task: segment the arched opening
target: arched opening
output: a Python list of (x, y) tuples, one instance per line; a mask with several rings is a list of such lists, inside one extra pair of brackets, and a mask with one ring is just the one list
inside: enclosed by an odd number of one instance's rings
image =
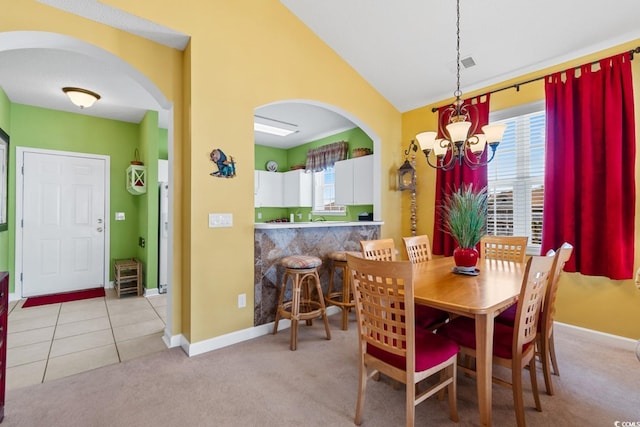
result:
[[(152, 81), (129, 63), (99, 47), (71, 37), (55, 33), (31, 31), (0, 32), (0, 61), (3, 65), (0, 75), (0, 85), (7, 95), (12, 106), (40, 107), (43, 111), (68, 112), (83, 116), (91, 116), (125, 123), (122, 127), (126, 128), (131, 123), (140, 124), (148, 112), (157, 113), (157, 120), (151, 120), (152, 125), (166, 132), (166, 149), (169, 167), (169, 178), (173, 175), (171, 164), (173, 149), (173, 105)], [(100, 94), (102, 99), (92, 107), (81, 110), (72, 105), (61, 90), (63, 86), (86, 87)], [(13, 200), (10, 206), (15, 238), (9, 242), (10, 251), (15, 261), (10, 267), (14, 268), (14, 277), (19, 277), (18, 270), (22, 264), (19, 229), (15, 226), (17, 219), (14, 214), (17, 201)], [(117, 201), (112, 201), (105, 220), (105, 227), (109, 232), (109, 240), (113, 240), (117, 221), (121, 220), (117, 214), (126, 214)], [(172, 287), (169, 285), (165, 319), (165, 343), (172, 327)], [(112, 261), (123, 254), (112, 244), (107, 247), (105, 265), (107, 281), (112, 269)], [(67, 147), (60, 148), (54, 141), (42, 142), (27, 141), (26, 145), (33, 145), (37, 148), (69, 151)], [(113, 168), (110, 189), (124, 180), (114, 180), (113, 175), (124, 178), (125, 171)], [(149, 203), (146, 216), (158, 218), (158, 206)], [(169, 244), (171, 248), (173, 232), (173, 215), (169, 212), (168, 224)], [(12, 298), (20, 298), (20, 284), (15, 281)], [(148, 256), (157, 267), (158, 254), (149, 251)], [(146, 245), (149, 248), (149, 239), (158, 239), (157, 231), (148, 235)], [(100, 147), (87, 147), (86, 152), (100, 153)], [(133, 160), (134, 148), (130, 147), (125, 155)], [(172, 253), (169, 253), (169, 278), (171, 278)], [(173, 188), (169, 195), (169, 206), (173, 206)], [(150, 156), (151, 162), (157, 162), (158, 152)], [(13, 142), (12, 150), (22, 142), (16, 138)], [(156, 191), (155, 184), (149, 183), (149, 191)], [(133, 215), (127, 215), (125, 220), (134, 221)], [(157, 288), (151, 288), (150, 293), (157, 292)], [(73, 131), (80, 132), (79, 124)], [(149, 147), (158, 151), (158, 146)], [(104, 122), (106, 128), (110, 122)]]

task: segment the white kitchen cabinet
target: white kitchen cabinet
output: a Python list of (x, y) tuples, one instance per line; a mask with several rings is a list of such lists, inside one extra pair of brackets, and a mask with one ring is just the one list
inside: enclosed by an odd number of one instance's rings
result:
[(283, 174), (274, 172), (255, 170), (254, 173), (254, 207), (284, 207), (283, 189), (284, 187), (283, 181), (284, 182)]
[(283, 173), (284, 178), (283, 187), (283, 203), (284, 207), (312, 207), (312, 173), (307, 173), (303, 170), (294, 170)]
[(373, 156), (369, 155), (341, 161), (335, 163), (334, 167), (335, 175), (335, 190), (336, 204), (343, 205), (364, 205), (373, 204)]

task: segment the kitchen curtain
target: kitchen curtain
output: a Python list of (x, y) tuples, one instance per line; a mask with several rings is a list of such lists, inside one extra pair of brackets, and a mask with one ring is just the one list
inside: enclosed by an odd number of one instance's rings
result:
[[(445, 194), (455, 191), (463, 185), (473, 184), (474, 189), (481, 189), (487, 185), (487, 167), (483, 166), (474, 170), (464, 165), (457, 165), (450, 171), (436, 170), (436, 184), (433, 244), (433, 254), (451, 256), (458, 243), (450, 235), (444, 232), (443, 222), (442, 207)], [(488, 124), (490, 95), (488, 94), (464, 101), (464, 105), (468, 106), (471, 122), (476, 124), (476, 133), (481, 132), (482, 126)], [(443, 137), (441, 130), (448, 124), (451, 116), (450, 105), (439, 108), (438, 124), (439, 123), (438, 139)], [(445, 161), (449, 160), (448, 156)]]
[(307, 151), (306, 171), (311, 172), (316, 172), (321, 171), (328, 167), (332, 167), (336, 161), (345, 160), (347, 159), (348, 149), (348, 143), (344, 141), (337, 142), (321, 146)]
[(635, 131), (631, 60), (629, 52), (600, 60), (595, 71), (590, 63), (579, 67), (579, 77), (574, 69), (548, 76), (545, 80), (546, 108), (546, 150), (542, 253), (557, 248), (565, 241), (574, 245), (574, 254), (566, 265), (564, 270), (589, 275), (605, 276), (615, 280), (633, 278), (635, 201)]

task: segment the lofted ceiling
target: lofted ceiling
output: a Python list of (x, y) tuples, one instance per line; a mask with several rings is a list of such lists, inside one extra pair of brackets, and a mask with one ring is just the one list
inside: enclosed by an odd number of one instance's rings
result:
[[(279, 0), (402, 113), (452, 96), (456, 79), (456, 2), (452, 0), (411, 0), (389, 1), (353, 0)], [(461, 18), (460, 46), (462, 58), (472, 57), (477, 65), (461, 70), (461, 88), (464, 93), (640, 38), (640, 1), (564, 0), (460, 0)], [(41, 48), (15, 43), (10, 45), (0, 37), (0, 84), (12, 102), (138, 123), (146, 110), (159, 110), (161, 126), (166, 126), (169, 115), (165, 105), (130, 75), (105, 65), (100, 58), (49, 46)], [(346, 118), (318, 105), (308, 105), (292, 102), (259, 107), (258, 114), (295, 124), (301, 129), (294, 135), (278, 139), (256, 132), (256, 142), (266, 145), (288, 147), (356, 126)], [(177, 49), (183, 49), (189, 41), (189, 36), (140, 18), (93, 0), (40, 0), (40, 2), (138, 35)], [(81, 111), (71, 104), (61, 90), (62, 86), (78, 86), (99, 92), (103, 97), (94, 107)]]

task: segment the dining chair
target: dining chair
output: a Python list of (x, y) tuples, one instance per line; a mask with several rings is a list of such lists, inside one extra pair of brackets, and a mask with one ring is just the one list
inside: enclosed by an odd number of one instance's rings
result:
[[(556, 251), (549, 251), (546, 256), (554, 256), (554, 262), (552, 268), (552, 275), (546, 290), (544, 302), (541, 309), (536, 346), (536, 352), (541, 363), (545, 381), (545, 386), (547, 394), (554, 395), (552, 380), (551, 376), (553, 367), (553, 374), (559, 376), (559, 372), (554, 342), (553, 326), (555, 313), (555, 303), (557, 294), (560, 275), (566, 263), (573, 253), (573, 246), (566, 242)], [(496, 317), (496, 321), (508, 325), (513, 325), (515, 320), (515, 314), (517, 310), (517, 303)]]
[[(428, 235), (417, 235), (419, 236), (403, 237), (404, 242), (409, 261), (413, 264), (418, 264), (432, 260), (431, 244)], [(433, 330), (442, 325), (449, 320), (450, 314), (444, 311), (431, 307), (417, 304), (416, 307), (416, 315), (417, 325), (430, 330)]]
[[(518, 298), (519, 302), (514, 326), (510, 326), (499, 323), (494, 323), (493, 351), (492, 364), (505, 367), (511, 369), (511, 383), (495, 375), (492, 382), (512, 388), (517, 423), (518, 427), (526, 425), (523, 398), (522, 370), (527, 367), (530, 373), (531, 386), (535, 402), (535, 406), (538, 411), (542, 411), (537, 384), (535, 348), (540, 309), (543, 303), (544, 295), (552, 274), (551, 270), (555, 257), (533, 256), (527, 262), (520, 293)], [(476, 344), (475, 335), (475, 319), (460, 316), (452, 320), (436, 332), (459, 343), (461, 355), (475, 357)], [(460, 370), (473, 376), (476, 371), (467, 367), (459, 366)]]
[[(413, 298), (414, 294), (412, 264), (407, 261), (383, 261), (369, 260), (347, 253), (347, 261), (353, 287), (358, 331), (359, 369), (359, 383), (354, 424), (361, 425), (365, 400), (367, 380), (380, 372), (398, 382), (405, 384), (406, 392), (406, 426), (414, 426), (415, 406), (437, 393), (446, 390), (448, 394), (449, 411), (451, 420), (458, 421), (456, 394), (456, 367), (458, 346), (450, 339), (415, 327)], [(422, 381), (435, 375), (436, 383), (429, 382), (429, 386), (421, 392), (418, 384)]]
[(493, 259), (506, 261), (523, 262), (525, 261), (528, 236), (484, 236), (480, 242), (480, 258)]
[(564, 266), (573, 253), (573, 246), (565, 242), (557, 251), (553, 269), (552, 268), (553, 275), (548, 287), (540, 316), (540, 326), (538, 330), (538, 340), (537, 344), (540, 358), (542, 363), (547, 394), (554, 395), (550, 365), (552, 365), (554, 374), (559, 376), (559, 370), (555, 350), (553, 328), (555, 309), (555, 303), (557, 295), (559, 279)]
[(370, 260), (387, 261), (396, 261), (396, 252), (394, 240), (390, 238), (385, 239), (369, 240), (360, 241), (361, 248), (363, 257)]
[(403, 239), (408, 258), (414, 264), (428, 261), (432, 259), (432, 253), (430, 240), (428, 235), (419, 235), (417, 236), (403, 237)]
[[(397, 253), (393, 238), (374, 240), (360, 241), (363, 258), (371, 260), (386, 261), (396, 261), (396, 253)], [(442, 325), (448, 319), (449, 314), (441, 310), (423, 305), (415, 304), (415, 315), (416, 325), (421, 328), (433, 331), (437, 327)]]

